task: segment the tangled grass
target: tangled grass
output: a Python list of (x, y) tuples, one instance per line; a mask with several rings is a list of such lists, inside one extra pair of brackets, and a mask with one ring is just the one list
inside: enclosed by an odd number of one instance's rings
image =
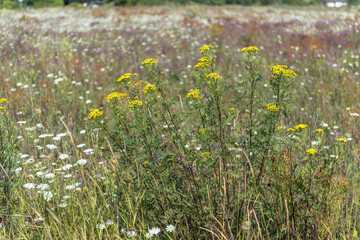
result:
[(191, 6), (179, 9), (168, 7), (140, 8), (58, 9), (0, 11), (1, 42), (0, 137), (1, 184), (0, 237), (6, 239), (217, 239), (357, 239), (359, 164), (359, 60), (360, 29), (358, 8), (329, 10), (321, 8), (256, 8)]

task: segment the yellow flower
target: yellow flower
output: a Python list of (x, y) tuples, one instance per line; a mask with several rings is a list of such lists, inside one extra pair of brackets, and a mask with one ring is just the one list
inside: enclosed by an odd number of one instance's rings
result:
[(212, 79), (214, 81), (220, 80), (221, 78), (221, 76), (217, 73), (211, 73), (206, 76), (206, 80)]
[(343, 138), (338, 138), (337, 141), (340, 142), (345, 142), (347, 141)]
[(129, 106), (130, 109), (135, 109), (133, 108), (139, 107), (143, 105), (143, 102), (139, 100), (132, 100), (134, 101), (130, 101), (128, 106)]
[(266, 105), (266, 110), (273, 112), (279, 111), (280, 109), (281, 108), (273, 104), (271, 104), (270, 103)]
[(308, 127), (308, 125), (302, 124), (298, 124), (300, 125), (296, 125), (294, 128), (297, 130), (300, 129), (304, 129)]
[(206, 157), (206, 158), (211, 156), (211, 153), (209, 152), (205, 152), (200, 155), (205, 157)]
[(103, 112), (98, 109), (92, 109), (91, 108), (90, 113), (88, 117), (90, 119), (94, 119), (98, 117), (103, 115)]
[(201, 94), (199, 89), (195, 89), (195, 90), (191, 92), (186, 95), (187, 98), (192, 98), (194, 99), (203, 98), (203, 97), (199, 95)]
[(199, 128), (199, 133), (203, 134), (206, 133), (207, 129), (205, 128), (201, 128), (200, 130)]
[(125, 74), (119, 78), (118, 78), (117, 82), (121, 82), (125, 79), (130, 79), (130, 78), (132, 74), (133, 73), (127, 73)]
[(292, 131), (296, 131), (292, 128), (287, 129), (288, 132)]
[(203, 57), (198, 60), (199, 63), (204, 62), (211, 63), (211, 59), (207, 57)]
[(312, 51), (316, 50), (317, 46), (315, 45), (314, 44), (311, 48), (311, 52)]
[(202, 53), (212, 50), (210, 51), (215, 51), (213, 50), (214, 46), (210, 46), (206, 45), (202, 47), (198, 50)]
[(310, 155), (313, 155), (317, 153), (317, 151), (313, 148), (311, 148), (307, 150), (306, 153)]
[(146, 160), (143, 164), (144, 168), (145, 167), (149, 164), (148, 163)]
[(107, 101), (108, 102), (110, 102), (111, 99), (118, 98), (122, 99), (122, 98), (126, 96), (126, 93), (122, 94), (117, 92), (114, 92), (110, 94), (105, 98)]
[(3, 102), (8, 102), (8, 99), (2, 98), (4, 99), (0, 99), (0, 104), (5, 103)]
[(251, 46), (247, 47), (242, 48), (242, 50), (240, 51), (250, 53), (255, 53), (259, 51), (259, 49), (255, 46)]
[(282, 126), (278, 126), (275, 130), (278, 131), (284, 128)]
[(4, 107), (0, 107), (0, 111), (5, 111), (5, 108)]
[(321, 133), (319, 134), (323, 133), (322, 134), (325, 132), (321, 129), (316, 129), (315, 132), (317, 133)]
[(153, 58), (149, 58), (145, 60), (144, 60), (141, 65), (147, 67), (152, 65), (156, 66), (159, 60)]
[(149, 93), (149, 91), (155, 91), (157, 89), (156, 85), (148, 85), (144, 87), (143, 92), (145, 93)]
[(198, 64), (194, 66), (194, 69), (202, 68), (207, 67), (210, 65), (204, 62), (201, 62), (199, 63)]
[(283, 76), (295, 78), (298, 75), (292, 70), (287, 68), (289, 67), (285, 65), (275, 65), (270, 67), (270, 71), (274, 74), (273, 75), (277, 77), (278, 76), (285, 75)]

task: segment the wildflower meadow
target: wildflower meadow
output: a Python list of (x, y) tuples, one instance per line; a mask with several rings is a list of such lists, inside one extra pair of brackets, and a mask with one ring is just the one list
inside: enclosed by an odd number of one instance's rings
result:
[(302, 7), (279, 6), (275, 7), (208, 6), (193, 5), (177, 7), (170, 5), (153, 7), (48, 8), (24, 10), (0, 10), (0, 239), (187, 239), (191, 240), (274, 239), (358, 239), (360, 205), (360, 120), (360, 7), (330, 9), (322, 6)]

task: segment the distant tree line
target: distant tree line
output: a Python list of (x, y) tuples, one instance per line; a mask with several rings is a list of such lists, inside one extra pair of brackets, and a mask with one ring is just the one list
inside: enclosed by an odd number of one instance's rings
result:
[[(162, 5), (167, 3), (184, 4), (197, 3), (195, 4), (218, 5), (232, 4), (249, 5), (261, 5), (280, 4), (299, 5), (303, 5), (322, 4), (325, 0), (114, 0), (116, 5), (122, 6), (126, 5), (130, 6), (139, 5)], [(349, 4), (359, 4), (360, 0), (347, 0)]]

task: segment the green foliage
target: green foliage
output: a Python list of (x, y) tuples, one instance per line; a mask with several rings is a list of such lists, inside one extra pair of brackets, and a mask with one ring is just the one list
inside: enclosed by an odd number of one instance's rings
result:
[[(7, 110), (0, 110), (0, 167), (0, 207), (2, 227), (4, 227), (10, 231), (12, 220), (11, 221), (12, 212), (12, 208), (14, 201), (14, 190), (17, 186), (18, 181), (17, 180), (15, 170), (17, 166), (17, 162), (16, 153), (17, 148), (15, 135), (15, 131), (12, 123), (10, 122)], [(1, 107), (3, 107), (4, 103), (3, 104), (0, 98)]]

